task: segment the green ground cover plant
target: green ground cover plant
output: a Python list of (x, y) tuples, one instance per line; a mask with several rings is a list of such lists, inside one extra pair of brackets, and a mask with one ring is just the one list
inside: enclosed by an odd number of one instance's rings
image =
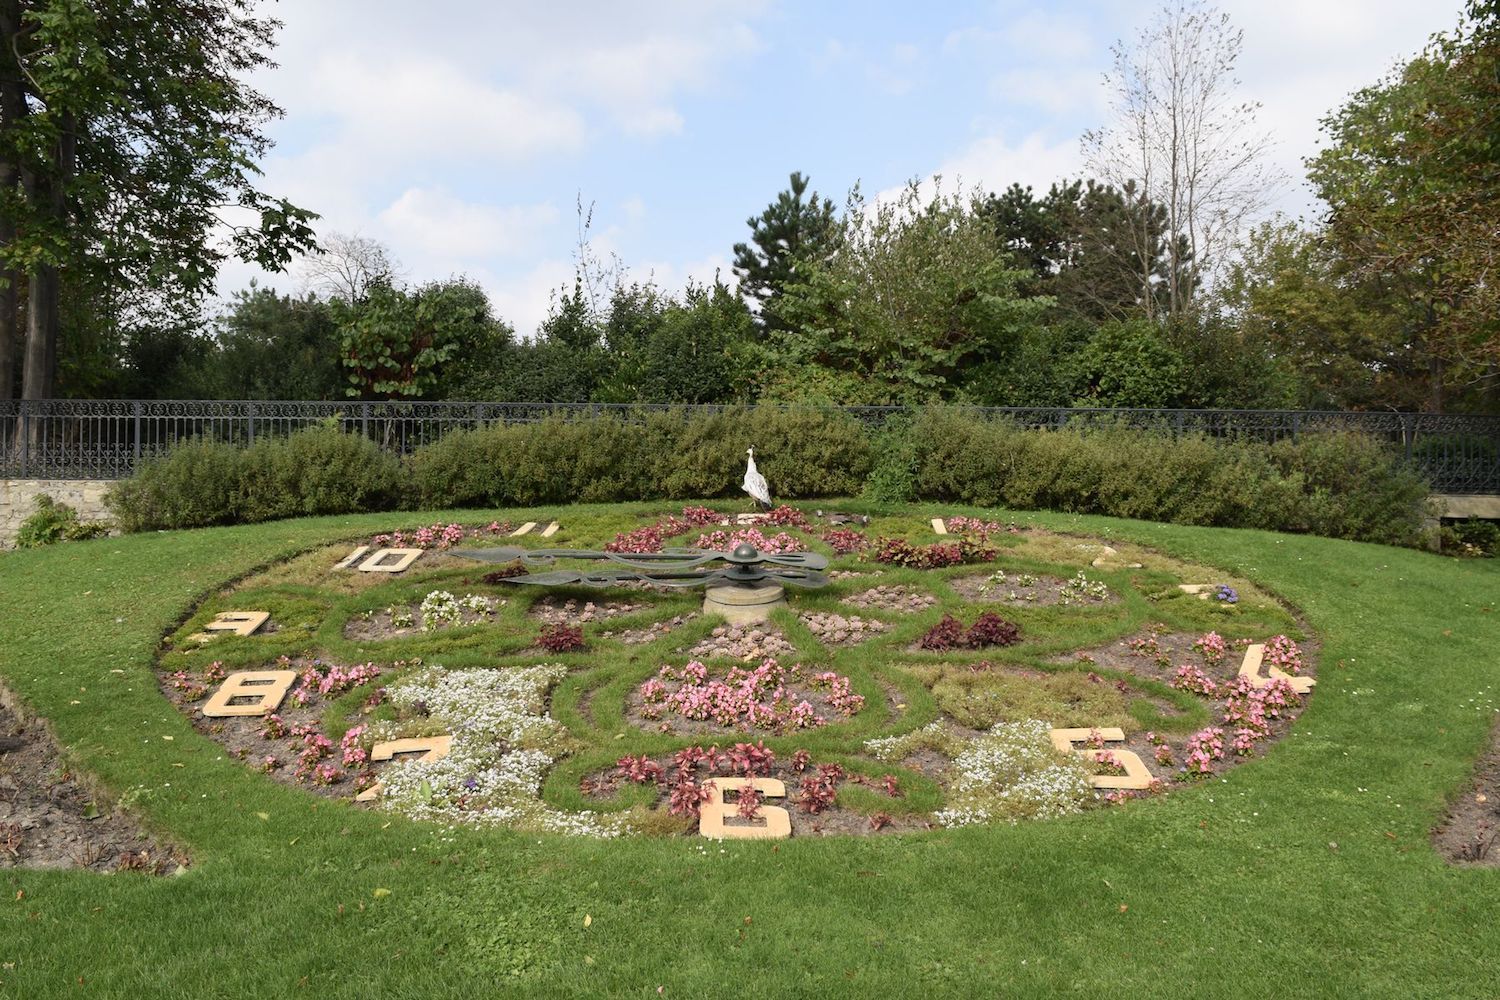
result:
[[(1477, 997), (1492, 993), (1487, 930), (1500, 916), (1495, 870), (1448, 867), (1426, 838), (1487, 738), (1497, 701), (1485, 664), (1500, 636), (1496, 564), (1326, 539), (1055, 515), (1024, 515), (1022, 526), (1052, 529), (1043, 544), (999, 545), (1007, 569), (1037, 574), (1080, 557), (1078, 533), (1166, 553), (1140, 570), (1098, 570), (1120, 601), (1091, 607), (1004, 607), (1026, 639), (998, 650), (901, 654), (914, 668), (889, 677), (910, 709), (899, 729), (915, 733), (937, 713), (922, 672), (949, 663), (1032, 669), (1161, 617), (1197, 631), (1255, 621), (1281, 628), (1286, 613), (1254, 606), (1259, 587), (1298, 607), (1319, 644), (1319, 688), (1289, 736), (1252, 763), (1159, 798), (1052, 820), (864, 837), (798, 837), (772, 845), (642, 835), (608, 840), (445, 827), (354, 807), (275, 782), (234, 760), (164, 700), (156, 676), (162, 636), (182, 637), (241, 600), (266, 605), (281, 630), (184, 654), (169, 647), (162, 664), (259, 663), (315, 647), (348, 663), (376, 655), (343, 628), (360, 611), (420, 601), (433, 590), (491, 594), (473, 565), (440, 566), (426, 579), (308, 581), (334, 543), (434, 521), (436, 514), (343, 516), (86, 542), (0, 556), (0, 678), (54, 724), (71, 757), (193, 859), (178, 878), (5, 870), (0, 912), (0, 995), (201, 996), (207, 994), (364, 996), (711, 995), (733, 981), (764, 995), (1147, 993), (1168, 997), (1239, 994)], [(497, 654), (568, 667), (552, 694), (553, 718), (580, 738), (627, 744), (569, 758), (547, 782), (548, 803), (563, 810), (587, 807), (576, 780), (622, 755), (682, 745), (650, 733), (600, 728), (658, 668), (657, 650), (521, 654), (540, 624), (513, 598), (486, 623), (381, 641), (383, 661), (416, 654), (451, 669), (495, 666)], [(661, 512), (657, 505), (442, 513), (444, 523), (564, 517), (568, 544), (599, 544)], [(855, 740), (890, 732), (889, 716), (869, 712), (790, 740), (824, 763)], [(1231, 608), (1174, 593), (1175, 567), (1207, 565), (1241, 597)], [(868, 696), (881, 658), (855, 646), (825, 660)], [(844, 504), (877, 517), (872, 532), (960, 510)], [(941, 616), (938, 608), (897, 621), (880, 649), (915, 640)], [(938, 590), (954, 570), (887, 569)], [(650, 616), (584, 626), (589, 642)], [(891, 800), (877, 789), (850, 796), (871, 813)], [(830, 610), (839, 594), (810, 594), (799, 608)], [(937, 808), (931, 787), (912, 785), (917, 809)], [(656, 615), (692, 606), (690, 597), (656, 605)], [(802, 648), (808, 637), (783, 618), (784, 632)]]

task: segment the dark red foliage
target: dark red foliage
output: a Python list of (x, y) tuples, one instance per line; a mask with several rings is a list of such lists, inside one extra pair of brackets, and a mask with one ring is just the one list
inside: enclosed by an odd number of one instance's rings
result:
[(529, 570), (519, 561), (515, 561), (501, 567), (495, 571), (485, 574), (482, 578), (483, 582), (489, 584), (496, 584), (506, 579), (528, 574)]
[(790, 760), (790, 767), (794, 772), (801, 773), (805, 771), (809, 765), (811, 756), (809, 751), (804, 748), (796, 750)]
[(627, 755), (617, 760), (617, 766), (622, 777), (637, 784), (656, 783), (662, 779), (663, 769), (659, 764), (644, 755), (637, 757)]
[(828, 529), (821, 533), (820, 539), (832, 547), (836, 554), (843, 555), (849, 554), (866, 549), (870, 544), (869, 540), (862, 532), (846, 529)]
[(871, 815), (869, 821), (869, 828), (873, 831), (878, 831), (892, 823), (892, 817), (888, 814), (881, 811)]
[(753, 786), (744, 786), (739, 793), (737, 813), (740, 817), (746, 820), (752, 820), (758, 816), (763, 799), (762, 793)]
[(817, 774), (804, 777), (801, 782), (799, 794), (796, 799), (799, 806), (806, 812), (813, 814), (819, 813), (833, 806), (836, 795), (835, 780), (825, 775), (821, 766)]
[(1002, 618), (996, 613), (987, 611), (980, 614), (966, 634), (966, 643), (971, 648), (982, 648), (1013, 645), (1020, 640), (1020, 631), (1018, 626)]
[(928, 631), (919, 642), (920, 648), (937, 651), (945, 651), (965, 647), (965, 629), (961, 622), (946, 613), (938, 624)]
[(538, 644), (550, 652), (559, 653), (578, 651), (586, 648), (581, 627), (572, 626), (562, 623), (544, 627), (538, 639)]
[(887, 795), (894, 798), (901, 797), (901, 793), (897, 777), (893, 774), (886, 774), (880, 779), (880, 783)]
[(964, 536), (951, 543), (939, 543), (923, 546), (901, 539), (878, 539), (878, 548), (874, 558), (878, 562), (922, 569), (930, 569), (991, 560), (995, 557), (995, 549), (979, 539)]
[(1020, 631), (1018, 626), (1002, 618), (994, 612), (982, 612), (971, 627), (966, 629), (960, 621), (947, 614), (919, 642), (920, 648), (937, 651), (944, 651), (956, 649), (976, 649), (1012, 645), (1020, 640)]
[(763, 522), (785, 527), (793, 527), (803, 529), (810, 529), (810, 524), (805, 514), (799, 510), (787, 505), (781, 505), (763, 514)]
[(709, 799), (712, 794), (713, 786), (711, 781), (699, 784), (689, 777), (674, 783), (669, 794), (669, 813), (676, 816), (699, 815), (701, 804)]
[(763, 741), (758, 741), (757, 744), (737, 743), (728, 753), (734, 774), (747, 776), (758, 775), (763, 776), (768, 775), (775, 760), (775, 752), (763, 746)]

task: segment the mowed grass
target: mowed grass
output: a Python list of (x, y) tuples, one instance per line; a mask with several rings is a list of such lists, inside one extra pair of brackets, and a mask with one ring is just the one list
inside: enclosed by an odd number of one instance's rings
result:
[[(0, 996), (263, 997), (615, 996), (1036, 995), (1494, 997), (1500, 990), (1492, 959), (1500, 932), (1500, 872), (1446, 866), (1426, 838), (1487, 738), (1500, 686), (1500, 564), (1312, 538), (1031, 514), (1024, 519), (1042, 526), (1134, 541), (1266, 586), (1300, 608), (1322, 642), (1319, 691), (1289, 738), (1219, 782), (1063, 821), (892, 837), (796, 839), (775, 844), (714, 844), (694, 838), (597, 841), (434, 829), (283, 788), (226, 757), (159, 696), (151, 669), (160, 637), (227, 582), (314, 545), (437, 517), (420, 515), (333, 518), (96, 541), (0, 556), (0, 676), (53, 723), (77, 764), (125, 798), (152, 827), (190, 852), (194, 865), (179, 878), (4, 871), (0, 910)], [(587, 537), (587, 528), (650, 506), (562, 511)], [(442, 514), (472, 524), (497, 515), (488, 510)], [(500, 512), (515, 521), (559, 511)], [(963, 510), (917, 510), (914, 519)]]

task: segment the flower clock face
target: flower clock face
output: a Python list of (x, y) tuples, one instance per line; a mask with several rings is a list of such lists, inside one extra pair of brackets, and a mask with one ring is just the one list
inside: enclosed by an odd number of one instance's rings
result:
[[(207, 602), (165, 643), (158, 670), (164, 695), (244, 765), (315, 794), (435, 822), (598, 837), (682, 835), (735, 839), (877, 834), (1056, 817), (1176, 793), (1267, 754), (1315, 692), (1316, 643), (1293, 613), (1249, 581), (1124, 544), (967, 517), (895, 516), (866, 518), (781, 507), (750, 519), (698, 506), (644, 520), (624, 515), (592, 531), (570, 532), (565, 513), (514, 524), (409, 526), (309, 552), (252, 576)], [(829, 587), (794, 591), (762, 620), (732, 622), (704, 611), (701, 590), (638, 583), (597, 589), (516, 584), (525, 567), (458, 558), (459, 549), (504, 545), (655, 553), (672, 546), (827, 554)]]

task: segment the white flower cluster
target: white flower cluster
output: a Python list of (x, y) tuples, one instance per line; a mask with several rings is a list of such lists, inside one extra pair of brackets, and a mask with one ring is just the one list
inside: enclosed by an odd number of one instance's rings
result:
[(1108, 588), (1102, 581), (1090, 581), (1081, 569), (1075, 577), (1067, 581), (1060, 590), (1059, 595), (1060, 602), (1065, 605), (1107, 600), (1111, 594)]
[(470, 594), (458, 599), (448, 591), (432, 591), (421, 601), (422, 630), (430, 631), (442, 624), (458, 626), (464, 624), (463, 613), (468, 611), (482, 618), (494, 610), (494, 601), (482, 595)]
[(920, 729), (897, 736), (867, 740), (863, 746), (877, 759), (886, 762), (897, 762), (922, 749), (932, 749), (942, 752), (950, 749), (954, 743), (954, 739), (940, 722), (935, 721)]
[(407, 606), (390, 606), (386, 610), (391, 620), (392, 627), (399, 629), (412, 628), (415, 624), (415, 617)]
[(558, 812), (545, 804), (539, 794), (544, 776), (564, 750), (567, 730), (544, 711), (545, 692), (567, 672), (560, 664), (519, 669), (480, 669), (451, 671), (435, 666), (390, 687), (390, 701), (400, 709), (424, 708), (434, 723), (453, 735), (452, 749), (445, 758), (394, 762), (381, 776), (384, 804), (414, 818), (479, 826), (501, 825), (536, 832), (612, 837), (627, 831), (624, 822), (613, 817)]
[(1061, 753), (1050, 743), (1048, 723), (1036, 720), (998, 724), (987, 733), (968, 742), (954, 760), (955, 777), (950, 790), (950, 806), (935, 813), (935, 820), (949, 827), (990, 822), (1001, 819), (1012, 822), (1024, 818), (1050, 818), (1079, 812), (1092, 793), (1087, 771), (1078, 755)]

